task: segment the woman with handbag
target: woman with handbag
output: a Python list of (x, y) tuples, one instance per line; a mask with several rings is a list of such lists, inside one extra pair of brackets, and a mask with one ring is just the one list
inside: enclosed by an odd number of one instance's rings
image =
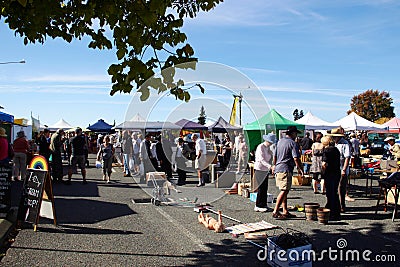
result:
[(109, 136), (108, 135), (104, 137), (104, 142), (100, 146), (100, 148), (97, 155), (97, 159), (98, 161), (102, 160), (102, 162), (103, 180), (107, 182), (108, 183), (110, 183), (111, 176), (112, 170), (112, 165), (115, 152), (114, 146), (111, 144), (111, 140)]

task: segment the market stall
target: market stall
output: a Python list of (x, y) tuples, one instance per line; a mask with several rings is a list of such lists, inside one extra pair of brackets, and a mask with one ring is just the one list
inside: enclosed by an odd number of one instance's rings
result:
[(258, 144), (262, 143), (262, 135), (266, 134), (270, 132), (274, 132), (279, 139), (279, 130), (286, 130), (288, 126), (296, 126), (300, 130), (304, 130), (304, 125), (295, 122), (285, 118), (274, 109), (271, 109), (267, 114), (255, 121), (251, 123), (244, 125), (244, 130), (246, 141), (247, 139), (249, 143), (249, 147), (250, 151), (255, 150)]

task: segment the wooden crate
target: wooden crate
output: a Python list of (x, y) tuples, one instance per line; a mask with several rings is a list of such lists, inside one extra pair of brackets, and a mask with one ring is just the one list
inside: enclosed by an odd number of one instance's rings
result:
[(311, 185), (311, 176), (301, 176), (297, 175), (292, 177), (292, 185), (299, 186), (306, 186)]

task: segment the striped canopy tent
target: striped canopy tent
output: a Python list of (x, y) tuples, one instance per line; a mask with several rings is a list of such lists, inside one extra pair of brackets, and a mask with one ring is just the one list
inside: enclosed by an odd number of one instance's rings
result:
[(400, 133), (400, 119), (395, 117), (391, 119), (382, 125), (385, 127), (388, 127), (389, 132), (396, 133)]
[(252, 150), (256, 148), (258, 144), (262, 143), (262, 135), (266, 134), (270, 132), (274, 132), (279, 139), (279, 130), (286, 130), (288, 126), (296, 126), (300, 130), (305, 130), (305, 125), (297, 123), (286, 118), (279, 114), (275, 109), (271, 109), (267, 114), (255, 121), (251, 123), (244, 125), (244, 130), (246, 138), (249, 144), (249, 149)]

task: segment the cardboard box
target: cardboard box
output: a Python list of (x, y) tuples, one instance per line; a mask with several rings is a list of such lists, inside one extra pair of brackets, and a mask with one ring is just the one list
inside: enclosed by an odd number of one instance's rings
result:
[[(302, 251), (311, 251), (312, 248), (311, 243), (303, 246), (287, 249), (282, 249), (275, 243), (279, 236), (268, 237), (266, 256), (268, 265), (272, 266), (287, 267), (291, 266), (306, 267), (312, 267), (312, 253), (310, 258), (310, 260), (308, 256), (310, 254)], [(304, 258), (302, 257), (304, 253)]]
[(292, 185), (299, 186), (306, 186), (311, 185), (311, 177), (309, 176), (301, 176), (297, 175), (292, 177)]
[(153, 177), (158, 185), (163, 184), (166, 180), (166, 174), (163, 172), (149, 172), (147, 173), (146, 174), (146, 182), (147, 186), (153, 186)]

